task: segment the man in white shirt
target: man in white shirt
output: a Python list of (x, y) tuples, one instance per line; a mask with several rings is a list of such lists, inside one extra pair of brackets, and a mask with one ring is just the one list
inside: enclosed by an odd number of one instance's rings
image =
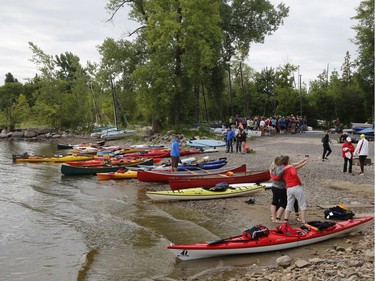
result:
[(360, 175), (364, 176), (364, 171), (365, 161), (367, 157), (369, 149), (369, 144), (367, 140), (366, 139), (364, 134), (361, 134), (360, 136), (360, 140), (357, 144), (356, 148), (354, 152), (354, 155), (359, 156), (360, 168), (361, 170)]

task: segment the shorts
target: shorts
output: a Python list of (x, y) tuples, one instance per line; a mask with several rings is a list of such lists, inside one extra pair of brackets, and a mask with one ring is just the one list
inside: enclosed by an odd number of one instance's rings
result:
[(291, 213), (294, 209), (294, 204), (296, 199), (298, 201), (298, 205), (301, 211), (302, 210), (307, 210), (307, 205), (304, 193), (303, 187), (299, 185), (296, 186), (287, 188), (287, 203), (286, 210), (290, 211)]
[(179, 158), (181, 157), (175, 156), (171, 156), (172, 163), (171, 164), (172, 168), (177, 168), (178, 166), (178, 162), (179, 164), (180, 160)]
[(275, 206), (284, 208), (285, 209), (287, 205), (287, 193), (285, 188), (282, 188), (272, 187), (272, 191), (273, 195), (272, 202), (271, 204)]

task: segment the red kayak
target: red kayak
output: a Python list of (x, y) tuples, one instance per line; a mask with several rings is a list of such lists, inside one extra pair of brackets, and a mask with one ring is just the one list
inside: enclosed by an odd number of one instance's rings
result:
[(234, 172), (234, 173), (246, 171), (246, 164), (242, 164), (244, 165), (222, 168), (218, 169), (206, 170), (201, 169), (192, 171), (178, 171), (174, 172), (170, 171), (157, 171), (153, 170), (149, 171), (145, 170), (139, 170), (137, 175), (137, 179), (143, 182), (168, 182), (172, 178), (183, 178), (188, 177), (194, 175), (198, 175), (211, 174), (211, 175), (230, 172)]
[(185, 156), (189, 155), (200, 154), (201, 152), (201, 150), (197, 149), (180, 149), (180, 156)]
[(312, 227), (308, 224), (302, 228), (294, 228), (287, 224), (282, 225), (274, 230), (269, 230), (260, 237), (254, 238), (247, 233), (237, 236), (210, 242), (203, 242), (194, 244), (176, 245), (172, 244), (167, 247), (175, 255), (182, 260), (188, 260), (213, 257), (226, 255), (258, 253), (273, 251), (277, 251), (291, 248), (303, 246), (323, 241), (351, 232), (359, 231), (365, 224), (373, 220), (373, 217), (364, 217), (366, 218), (352, 219), (346, 221), (329, 224), (330, 222), (324, 222), (328, 228)]
[(170, 155), (170, 151), (168, 150), (151, 150), (147, 151), (143, 151), (130, 153), (125, 154), (124, 157), (129, 157), (142, 158), (146, 157), (147, 158), (160, 158), (169, 157)]
[(191, 175), (182, 179), (177, 177), (169, 179), (169, 184), (171, 189), (174, 190), (197, 187), (210, 187), (214, 186), (219, 183), (224, 182), (229, 184), (246, 183), (258, 183), (270, 180), (270, 175), (268, 170), (264, 170), (262, 171), (255, 171), (237, 172), (229, 173), (209, 174)]

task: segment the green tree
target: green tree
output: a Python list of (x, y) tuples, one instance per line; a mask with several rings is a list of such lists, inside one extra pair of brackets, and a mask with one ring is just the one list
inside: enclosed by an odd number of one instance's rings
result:
[(358, 14), (352, 18), (359, 22), (352, 28), (356, 31), (356, 35), (353, 41), (358, 47), (358, 57), (356, 61), (358, 68), (359, 77), (358, 75), (360, 85), (363, 90), (365, 97), (362, 108), (364, 112), (362, 119), (357, 121), (368, 121), (368, 119), (373, 120), (374, 106), (374, 0), (363, 0), (356, 10)]

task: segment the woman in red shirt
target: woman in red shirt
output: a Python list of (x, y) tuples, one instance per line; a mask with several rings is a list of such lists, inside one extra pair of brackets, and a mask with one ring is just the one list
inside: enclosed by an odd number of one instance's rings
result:
[[(349, 174), (350, 173), (352, 173), (352, 169), (353, 155), (355, 148), (350, 137), (347, 137), (343, 145), (342, 146), (342, 156), (344, 159), (344, 161), (343, 172), (346, 173), (348, 169)], [(349, 164), (349, 170), (348, 167), (348, 162)]]
[(303, 224), (307, 223), (306, 222), (306, 215), (307, 205), (302, 184), (302, 183), (298, 175), (297, 170), (302, 167), (306, 164), (308, 160), (308, 155), (302, 161), (298, 162), (298, 166), (296, 165), (290, 165), (290, 160), (289, 156), (283, 156), (281, 163), (285, 166), (285, 169), (283, 177), (286, 183), (287, 193), (287, 204), (284, 215), (284, 220), (288, 221), (290, 213), (293, 211), (294, 207), (295, 200), (297, 200), (299, 207), (301, 211), (301, 219)]

